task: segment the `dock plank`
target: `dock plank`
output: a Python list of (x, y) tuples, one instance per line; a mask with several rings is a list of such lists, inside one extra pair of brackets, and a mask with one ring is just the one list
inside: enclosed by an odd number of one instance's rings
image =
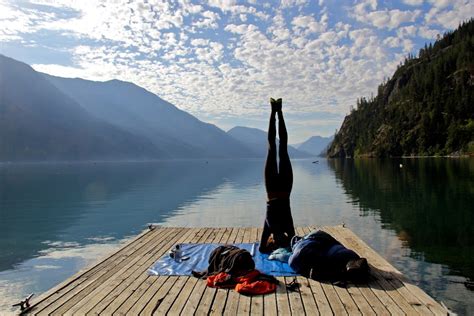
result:
[[(101, 313), (108, 314), (112, 314), (124, 298), (128, 297), (132, 293), (129, 288), (142, 283), (147, 276), (147, 270), (156, 260), (158, 258), (168, 251), (171, 246), (174, 245), (175, 239), (171, 238), (168, 242), (164, 239), (158, 243), (156, 242), (154, 247), (144, 255), (130, 268), (124, 272), (119, 272), (117, 278), (113, 281), (110, 279), (105, 283), (89, 294), (89, 300), (81, 307), (75, 309), (90, 315), (95, 315)], [(118, 297), (122, 295), (122, 299)], [(70, 310), (74, 313), (74, 309)]]
[[(114, 313), (116, 315), (124, 315), (129, 313), (132, 314), (132, 313), (136, 314), (140, 312), (144, 305), (153, 295), (151, 290), (148, 290), (152, 287), (153, 283), (163, 284), (169, 276), (160, 276), (156, 278), (150, 276), (146, 276), (146, 280), (140, 284), (126, 300)], [(193, 233), (195, 237), (198, 236), (198, 238), (202, 236), (206, 233), (206, 230), (200, 229), (195, 229)]]
[[(227, 299), (227, 294), (228, 296), (229, 289), (219, 289), (216, 294), (212, 305), (210, 310), (210, 314), (213, 315), (222, 315), (223, 311), (224, 311)], [(224, 244), (230, 244), (234, 243), (234, 242), (236, 235), (237, 228), (228, 228), (224, 234), (220, 242)]]
[[(237, 310), (239, 302), (239, 293), (233, 290), (229, 290), (227, 293), (227, 297), (226, 304), (224, 312), (224, 315), (237, 315)], [(244, 236), (245, 228), (239, 228), (238, 232), (235, 238), (235, 243), (242, 243), (243, 241)]]
[[(237, 314), (240, 315), (246, 315), (250, 314), (251, 310), (251, 298), (252, 297), (243, 295), (238, 295), (239, 301), (237, 309)], [(251, 229), (247, 228), (244, 231), (244, 235), (242, 241), (244, 243), (248, 243), (252, 241), (252, 238)]]
[[(187, 276), (148, 276), (147, 269), (176, 243), (224, 243), (257, 242), (262, 231), (262, 228), (179, 228), (175, 227), (159, 228), (144, 232), (105, 258), (88, 268), (83, 270), (37, 298), (28, 314), (48, 315), (95, 314), (112, 315), (160, 315), (164, 314), (201, 315), (216, 314), (235, 315), (360, 315), (447, 315), (447, 310), (409, 280), (346, 227), (321, 227), (346, 246), (367, 258), (372, 268), (371, 275), (366, 283), (337, 286), (330, 283), (323, 283), (300, 276), (295, 277), (300, 286), (299, 290), (293, 292), (287, 291), (286, 284), (293, 281), (293, 277), (279, 277), (280, 283), (275, 293), (269, 295), (248, 297), (239, 294), (233, 290), (207, 288), (206, 281)], [(296, 228), (297, 235), (303, 235), (314, 229), (310, 227)]]
[[(161, 303), (158, 307), (152, 314), (160, 315), (168, 313), (168, 312), (174, 304), (175, 315), (178, 314), (183, 307), (186, 300), (189, 296), (193, 289), (197, 280), (197, 278), (186, 276), (178, 276), (175, 284), (166, 297)], [(211, 234), (205, 237), (207, 238), (203, 240), (203, 236), (196, 235), (192, 238), (184, 242), (188, 243), (192, 243), (207, 242), (211, 239), (208, 239)]]
[[(194, 313), (197, 309), (199, 307), (202, 296), (206, 288), (206, 281), (202, 280), (198, 280), (193, 289), (180, 314), (186, 315), (190, 315)], [(207, 238), (207, 243), (218, 241), (220, 237), (215, 234), (212, 230), (211, 233)]]
[[(161, 290), (160, 294), (161, 293), (167, 293), (167, 287), (172, 285), (168, 285), (175, 280), (169, 276), (160, 276), (155, 279), (151, 276), (140, 286), (141, 290), (137, 292), (141, 294), (134, 297), (135, 293), (131, 296), (135, 299), (128, 299), (127, 303), (126, 303), (120, 307), (120, 311), (117, 311), (117, 313), (128, 315), (136, 315), (142, 312), (143, 310), (151, 301), (156, 299), (155, 304), (158, 299), (157, 293)], [(193, 231), (188, 231), (193, 234), (205, 235), (209, 231), (206, 229), (198, 229)], [(187, 237), (185, 234), (183, 239)]]
[(74, 303), (79, 301), (86, 295), (101, 284), (110, 277), (129, 263), (151, 247), (156, 237), (159, 240), (173, 234), (177, 234), (180, 230), (172, 229), (161, 229), (152, 231), (143, 238), (140, 242), (124, 249), (126, 251), (120, 252), (113, 256), (114, 260), (110, 261), (106, 260), (101, 264), (94, 268), (94, 273), (87, 274), (80, 276), (70, 285), (54, 293), (39, 304), (34, 310), (39, 315), (61, 314), (68, 310), (68, 307), (72, 307)]
[[(178, 285), (181, 283), (177, 283), (179, 277), (170, 276), (165, 283), (161, 287), (158, 283), (153, 283), (149, 290), (152, 294), (154, 291), (154, 293), (150, 300), (143, 302), (143, 308), (140, 312), (140, 315), (151, 315), (158, 307), (168, 297), (168, 293), (173, 289), (179, 289)], [(180, 243), (186, 242), (187, 238), (183, 237), (179, 242)], [(211, 235), (212, 235), (212, 229), (207, 229)]]
[(38, 307), (35, 309), (31, 309), (31, 311), (40, 309), (40, 306), (45, 306), (47, 303), (52, 301), (51, 296), (56, 293), (60, 293), (62, 291), (67, 287), (73, 286), (79, 282), (79, 280), (93, 274), (104, 264), (111, 261), (113, 257), (114, 258), (127, 251), (131, 247), (142, 242), (145, 237), (148, 239), (153, 230), (148, 229), (143, 231), (139, 234), (133, 238), (126, 242), (118, 249), (113, 251), (103, 258), (101, 258), (92, 264), (82, 269), (72, 276), (55, 286), (49, 290), (39, 295), (34, 297), (31, 301), (31, 305)]
[[(415, 315), (422, 314), (427, 315), (425, 314), (431, 315), (431, 312), (427, 313), (411, 304), (409, 298), (403, 296), (398, 290), (398, 289), (389, 282), (392, 277), (389, 271), (388, 273), (381, 269), (388, 268), (389, 265), (384, 259), (374, 252), (366, 251), (350, 236), (344, 235), (345, 228), (341, 227), (326, 227), (325, 230), (329, 232), (347, 247), (352, 249), (357, 252), (361, 256), (367, 258), (368, 262), (374, 265), (376, 264), (380, 264), (380, 266), (375, 266), (375, 269), (371, 269), (371, 273), (375, 278), (376, 281), (380, 286), (392, 299), (404, 313)], [(388, 269), (393, 271), (396, 268), (389, 268)]]
[[(326, 282), (320, 282), (321, 287), (331, 307), (331, 309), (335, 315), (348, 315), (345, 306), (342, 302), (334, 287), (332, 283)], [(312, 228), (307, 227), (303, 229), (303, 232), (308, 233), (314, 230)]]
[[(140, 311), (140, 315), (151, 315), (158, 306), (164, 301), (171, 289), (175, 284), (178, 279), (177, 277), (171, 276), (163, 283), (161, 287), (158, 283), (153, 283), (149, 290), (152, 294), (154, 292), (153, 296), (147, 301), (143, 301), (142, 310)], [(192, 235), (192, 230), (188, 230), (188, 233), (181, 235), (181, 238), (175, 241), (171, 244), (176, 244), (186, 242), (189, 237), (187, 236)]]
[(141, 266), (148, 259), (153, 255), (156, 248), (156, 244), (161, 244), (174, 239), (177, 234), (172, 234), (168, 235), (161, 235), (158, 239), (153, 239), (144, 247), (140, 251), (139, 255), (128, 258), (125, 265), (116, 268), (109, 271), (95, 282), (91, 284), (74, 296), (70, 298), (59, 308), (52, 313), (52, 315), (64, 315), (66, 312), (72, 314), (79, 313), (84, 314), (93, 307), (100, 302), (102, 298), (118, 286), (124, 282), (130, 273), (134, 273), (136, 268)]
[[(251, 314), (254, 315), (263, 315), (264, 313), (264, 295), (256, 295), (249, 298), (251, 299), (250, 306)], [(259, 238), (259, 233), (257, 228), (253, 227), (250, 231), (250, 242), (256, 243)], [(257, 251), (257, 249), (255, 246), (255, 251)]]
[[(423, 291), (409, 280), (399, 271), (383, 259), (385, 262), (386, 273), (390, 275), (394, 286), (401, 289), (404, 297), (409, 297), (413, 305), (426, 307), (433, 313), (437, 315), (446, 315), (447, 311), (444, 307)], [(370, 253), (372, 258), (381, 258), (380, 255), (371, 248), (351, 231), (347, 228), (337, 227), (341, 234), (345, 236), (347, 240), (351, 241), (358, 249), (363, 249), (366, 253)], [(428, 312), (423, 307), (420, 311), (423, 313)]]
[[(279, 315), (278, 314), (276, 297), (276, 293), (273, 293), (262, 296), (263, 304), (264, 315), (273, 316)], [(257, 227), (257, 243), (261, 242), (260, 241), (260, 238), (263, 231), (263, 227), (259, 227), (258, 229)]]
[(43, 309), (47, 308), (51, 305), (59, 305), (58, 300), (63, 296), (72, 291), (88, 280), (92, 280), (99, 275), (100, 270), (103, 270), (104, 265), (115, 264), (119, 264), (128, 255), (142, 246), (155, 234), (165, 233), (167, 229), (160, 230), (149, 230), (144, 232), (136, 238), (126, 244), (125, 247), (119, 249), (107, 257), (99, 261), (88, 268), (84, 269), (38, 297), (32, 303), (33, 308), (29, 310), (31, 314), (39, 314)]

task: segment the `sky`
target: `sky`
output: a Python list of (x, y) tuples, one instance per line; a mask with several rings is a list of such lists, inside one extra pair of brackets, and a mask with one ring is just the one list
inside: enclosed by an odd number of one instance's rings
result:
[(474, 0), (359, 0), (275, 0), (143, 1), (121, 0), (100, 1), (80, 0), (0, 0), (0, 53), (30, 64), (36, 70), (63, 77), (76, 77), (101, 81), (116, 79), (132, 82), (143, 87), (206, 122), (212, 123), (225, 130), (238, 125), (266, 129), (269, 111), (269, 97), (283, 98), (283, 107), (291, 144), (301, 142), (314, 135), (329, 136), (334, 134), (359, 97), (370, 97), (382, 81), (390, 77), (407, 54), (416, 54), (421, 47), (474, 16)]

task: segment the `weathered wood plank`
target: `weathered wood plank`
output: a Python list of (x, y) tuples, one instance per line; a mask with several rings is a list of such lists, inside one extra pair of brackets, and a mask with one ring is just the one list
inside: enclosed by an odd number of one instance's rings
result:
[(301, 298), (305, 311), (307, 315), (320, 315), (320, 313), (316, 304), (314, 295), (312, 291), (309, 279), (304, 277), (298, 276), (297, 281), (300, 285), (299, 291), (300, 289)]
[(148, 229), (143, 231), (139, 234), (133, 238), (124, 243), (121, 247), (111, 252), (106, 256), (97, 260), (97, 261), (90, 265), (82, 269), (72, 276), (55, 286), (49, 290), (35, 297), (31, 301), (31, 308), (30, 313), (40, 309), (39, 303), (45, 304), (47, 299), (52, 295), (61, 291), (66, 287), (70, 286), (76, 282), (82, 277), (95, 273), (100, 266), (107, 262), (111, 261), (111, 258), (118, 256), (123, 253), (129, 248), (138, 243), (142, 242), (145, 236), (149, 237), (153, 230)]
[[(239, 302), (239, 293), (233, 290), (231, 290), (227, 292), (227, 296), (226, 305), (224, 311), (224, 315), (237, 315), (237, 311)], [(243, 242), (243, 240), (245, 232), (245, 228), (239, 228), (239, 229), (234, 241), (235, 243), (239, 243)]]
[[(209, 242), (220, 243), (222, 240), (225, 232), (225, 228), (215, 228), (216, 229), (213, 229), (214, 238)], [(202, 301), (202, 297), (201, 299), (201, 303), (200, 301), (199, 306), (202, 306), (208, 309), (208, 311), (210, 307), (207, 301)], [(156, 315), (161, 315), (167, 311), (166, 309), (158, 309)], [(199, 280), (199, 282), (206, 282), (203, 280)], [(210, 302), (212, 305), (212, 300)], [(207, 305), (209, 306), (205, 306), (206, 305)]]
[(414, 285), (402, 274), (398, 270), (392, 266), (384, 259), (351, 231), (349, 229), (341, 227), (334, 227), (331, 229), (336, 229), (348, 242), (352, 242), (357, 245), (357, 249), (371, 255), (369, 257), (377, 263), (382, 263), (386, 270), (381, 269), (381, 266), (377, 266), (379, 269), (384, 271), (381, 275), (381, 277), (385, 277), (393, 287), (397, 289), (400, 293), (409, 303), (412, 306), (421, 313), (428, 314), (431, 312), (438, 315), (446, 315), (447, 312), (443, 306), (437, 302), (418, 287)]
[(361, 315), (361, 313), (358, 307), (355, 303), (352, 298), (349, 294), (346, 288), (335, 285), (334, 288), (346, 310), (349, 315)]
[[(313, 297), (319, 313), (322, 315), (328, 315), (332, 314), (331, 306), (322, 287), (320, 283), (312, 279), (306, 278), (306, 282), (307, 281), (313, 295)], [(306, 227), (301, 228), (296, 228), (297, 234), (302, 236), (307, 234), (317, 229), (316, 228)]]
[[(165, 298), (154, 312), (153, 314), (158, 315), (167, 314), (175, 302), (175, 313), (173, 314), (178, 314), (183, 307), (184, 303), (189, 296), (197, 280), (197, 278), (186, 276), (180, 276), (174, 278), (178, 278), (175, 284)], [(211, 239), (202, 239), (203, 236), (198, 235), (191, 238), (185, 241), (187, 243), (192, 243), (207, 242)]]
[[(130, 315), (136, 315), (140, 313), (150, 302), (156, 298), (155, 304), (159, 300), (159, 296), (156, 295), (161, 289), (161, 293), (166, 293), (172, 285), (168, 285), (175, 280), (171, 277), (167, 276), (159, 276), (154, 282), (150, 282), (155, 278), (149, 277), (146, 282), (142, 283), (138, 291), (139, 295), (135, 296), (135, 293), (129, 298), (125, 304), (121, 306), (120, 311), (121, 314)], [(200, 229), (197, 229), (197, 231), (190, 231), (191, 234), (195, 234), (204, 235), (208, 233), (208, 230), (204, 228)], [(185, 234), (184, 238), (188, 237)]]
[(316, 281), (311, 279), (307, 279), (308, 282), (311, 288), (312, 293), (317, 306), (318, 312), (319, 310), (320, 315), (329, 315), (333, 314), (330, 303), (329, 302), (327, 297), (326, 296), (320, 283)]
[[(198, 284), (194, 287), (198, 289), (195, 294), (193, 290), (192, 295), (184, 308), (182, 312), (183, 315), (189, 315), (193, 313), (196, 315), (208, 314), (217, 289), (207, 287), (207, 284), (205, 280), (199, 280)], [(211, 238), (208, 242), (219, 243), (222, 237), (224, 231), (221, 229), (217, 230), (215, 228), (213, 234)], [(200, 285), (199, 288), (197, 285)]]
[[(251, 302), (250, 303), (251, 314), (254, 315), (263, 315), (264, 313), (264, 295), (255, 295), (250, 298)], [(254, 227), (250, 229), (250, 235), (249, 242), (251, 242), (256, 243), (259, 238), (258, 229)], [(255, 247), (255, 252), (257, 252), (257, 247)]]
[(67, 312), (67, 313), (74, 314), (79, 312), (84, 314), (94, 306), (106, 295), (116, 287), (120, 285), (127, 278), (129, 274), (134, 272), (137, 266), (139, 266), (153, 255), (156, 248), (156, 244), (170, 242), (176, 238), (176, 234), (163, 235), (156, 239), (152, 239), (146, 246), (141, 249), (139, 255), (132, 256), (125, 261), (126, 264), (110, 271), (95, 282), (85, 288), (73, 297), (69, 299), (59, 308), (52, 313), (54, 315), (61, 315)]
[[(218, 290), (214, 288), (211, 288), (206, 286), (203, 292), (199, 303), (195, 311), (195, 315), (206, 315), (208, 314), (210, 310), (215, 296)], [(221, 240), (222, 236), (221, 234), (214, 239), (217, 243)], [(206, 283), (205, 281), (201, 281), (201, 282)]]
[[(298, 315), (304, 315), (305, 313), (305, 308), (304, 308), (300, 292), (300, 288), (298, 288), (293, 291), (289, 290), (287, 290), (288, 297), (290, 305), (290, 308), (293, 314)], [(296, 278), (292, 277), (285, 277), (285, 283), (288, 284), (292, 282)]]
[[(304, 315), (305, 313), (305, 307), (303, 306), (303, 302), (301, 294), (301, 286), (302, 284), (298, 282), (300, 286), (293, 291), (288, 289), (287, 292), (290, 305), (290, 308), (293, 314), (298, 315)], [(296, 282), (298, 281), (296, 277), (285, 277), (285, 282), (286, 284), (290, 284), (292, 282)], [(304, 230), (301, 228), (296, 228), (296, 234), (300, 235), (304, 235)]]
[[(138, 314), (146, 303), (153, 295), (153, 293), (150, 289), (154, 283), (159, 284), (163, 284), (168, 277), (164, 276), (155, 277), (147, 276), (145, 281), (139, 285), (139, 287), (133, 291), (133, 292), (123, 303), (120, 307), (115, 313), (117, 315), (126, 315), (130, 310), (130, 314)], [(202, 236), (206, 233), (206, 229), (199, 229), (195, 228), (191, 233), (194, 237), (198, 236), (198, 238)], [(152, 287), (156, 289), (156, 286)]]
[(109, 310), (105, 310), (109, 305), (114, 300), (123, 293), (126, 293), (123, 295), (131, 294), (131, 291), (125, 291), (126, 289), (134, 284), (140, 284), (147, 276), (147, 269), (160, 257), (169, 250), (170, 247), (176, 243), (179, 236), (172, 238), (167, 242), (164, 238), (159, 242), (155, 240), (155, 246), (130, 267), (124, 271), (117, 273), (119, 275), (110, 279), (88, 295), (90, 297), (82, 307), (78, 308), (79, 304), (78, 303), (72, 311), (79, 310), (83, 313), (90, 314), (100, 314), (98, 313), (112, 314), (118, 306), (117, 307), (118, 302), (110, 306)]
[(131, 241), (108, 257), (100, 260), (89, 269), (90, 270), (85, 269), (67, 279), (67, 280), (43, 294), (39, 296), (35, 302), (33, 302), (30, 312), (35, 314), (40, 312), (52, 304), (55, 305), (60, 305), (59, 299), (63, 296), (73, 291), (82, 284), (87, 281), (91, 281), (99, 277), (104, 273), (104, 267), (112, 268), (116, 265), (119, 264), (131, 254), (145, 245), (156, 234), (161, 234), (170, 230), (168, 229), (155, 229), (141, 234), (138, 238)]
[[(213, 315), (220, 315), (223, 313), (227, 299), (227, 297), (229, 289), (219, 289), (216, 294), (212, 305), (210, 310), (210, 314)], [(225, 230), (227, 231), (223, 234), (223, 237), (220, 242), (226, 244), (230, 244), (234, 243), (236, 233), (233, 232), (238, 230), (236, 229), (238, 228), (229, 228)]]
[[(321, 287), (331, 307), (331, 308), (335, 315), (347, 315), (347, 311), (344, 305), (336, 291), (335, 287), (332, 284), (328, 282), (320, 282)], [(314, 230), (309, 227), (307, 227), (302, 229), (305, 233), (309, 233)]]
[[(278, 315), (277, 305), (276, 298), (276, 293), (273, 293), (262, 296), (262, 300), (264, 315), (274, 316)], [(256, 240), (258, 244), (260, 241), (260, 238), (263, 231), (263, 227), (259, 227), (258, 229), (257, 227), (257, 238)], [(257, 245), (256, 249), (258, 249), (258, 245)]]
[[(155, 310), (167, 297), (171, 289), (173, 294), (176, 289), (181, 289), (174, 284), (178, 281), (178, 277), (170, 276), (163, 285), (163, 286), (159, 287), (159, 285), (155, 283), (151, 286), (149, 290), (153, 293), (155, 291), (154, 295), (149, 300), (144, 302), (143, 308), (140, 312), (140, 315), (151, 315)], [(181, 243), (186, 241), (189, 237), (185, 237)], [(208, 229), (212, 233), (212, 229)], [(180, 283), (176, 284), (179, 285)], [(156, 285), (156, 290), (155, 288)]]
[[(394, 315), (403, 315), (405, 314), (402, 310), (377, 282), (375, 277), (371, 277), (366, 285), (369, 288), (365, 288), (364, 284), (360, 289), (364, 296), (368, 299), (370, 298), (370, 303), (372, 307), (376, 310), (377, 314), (383, 315), (388, 313)], [(339, 233), (338, 231), (331, 233), (337, 237)], [(326, 231), (330, 231), (330, 228), (326, 227)], [(339, 236), (339, 239), (343, 239), (343, 238)], [(369, 261), (369, 264), (374, 264)], [(375, 296), (378, 300), (374, 299)]]
[(346, 289), (350, 296), (353, 300), (360, 311), (363, 315), (374, 315), (376, 314), (371, 305), (370, 302), (367, 301), (365, 297), (358, 288), (358, 287), (351, 283), (347, 283)]
[(165, 229), (153, 232), (141, 242), (129, 248), (126, 252), (122, 253), (111, 262), (106, 262), (99, 267), (95, 273), (85, 277), (83, 277), (73, 286), (64, 289), (64, 292), (59, 292), (47, 299), (47, 300), (52, 299), (54, 303), (39, 311), (39, 314), (45, 314), (49, 315), (54, 313), (61, 314), (65, 312), (77, 302), (78, 302), (86, 295), (112, 276), (118, 271), (129, 264), (133, 259), (138, 258), (145, 252), (153, 246), (153, 239), (169, 238), (168, 237), (178, 233), (179, 229)]
[[(329, 232), (339, 240), (343, 244), (347, 247), (357, 252), (361, 256), (366, 258), (372, 264), (380, 264), (382, 267), (376, 266), (371, 271), (371, 273), (374, 277), (376, 281), (381, 287), (404, 312), (410, 314), (432, 314), (429, 310), (421, 308), (419, 305), (412, 305), (398, 290), (394, 285), (390, 283), (392, 275), (389, 271), (384, 271), (381, 267), (386, 268), (394, 272), (395, 268), (391, 267), (386, 261), (373, 251), (368, 251), (361, 246), (361, 242), (359, 238), (353, 236), (343, 235), (348, 230), (342, 227), (325, 227), (325, 230)], [(384, 276), (385, 272), (388, 275)]]
[[(240, 315), (249, 315), (251, 311), (251, 300), (250, 296), (239, 295), (239, 301), (237, 309), (237, 314)], [(247, 227), (244, 231), (244, 234), (242, 242), (247, 243), (251, 242), (252, 238), (251, 233), (251, 229)]]
[[(146, 269), (175, 243), (194, 242), (237, 243), (258, 241), (262, 228), (193, 228), (161, 228), (143, 233), (112, 254), (90, 268), (80, 272), (36, 299), (34, 303), (36, 307), (30, 312), (41, 314), (95, 314), (120, 315), (181, 314), (218, 314), (235, 315), (239, 314), (298, 315), (360, 314), (367, 315), (416, 315), (446, 315), (447, 311), (437, 302), (416, 286), (411, 283), (396, 269), (348, 229), (340, 227), (323, 227), (332, 235), (347, 247), (366, 257), (373, 268), (368, 283), (355, 285), (350, 283), (345, 287), (336, 287), (329, 283), (322, 283), (298, 276), (296, 281), (301, 284), (298, 292), (288, 292), (284, 283), (289, 283), (293, 278), (278, 278), (281, 283), (275, 294), (263, 296), (245, 297), (232, 290), (206, 288), (206, 282), (185, 276), (147, 276)], [(311, 227), (297, 228), (297, 234), (302, 235), (310, 231)]]
[(285, 278), (283, 277), (276, 277), (279, 282), (276, 293), (276, 299), (278, 314), (281, 315), (289, 315), (291, 314), (291, 310), (287, 291), (286, 287)]

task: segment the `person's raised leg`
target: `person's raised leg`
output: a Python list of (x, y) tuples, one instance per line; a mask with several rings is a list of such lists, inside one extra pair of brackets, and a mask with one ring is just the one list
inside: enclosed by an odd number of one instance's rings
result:
[(271, 103), (272, 107), (271, 113), (269, 121), (268, 136), (268, 150), (267, 157), (264, 170), (265, 184), (268, 200), (272, 199), (273, 197), (272, 193), (278, 192), (278, 172), (277, 161), (276, 138), (276, 116), (277, 110), (274, 106), (274, 101), (275, 100), (271, 99)]
[(284, 119), (283, 114), (281, 108), (281, 98), (280, 101), (280, 111), (278, 111), (279, 129), (278, 131), (280, 140), (279, 149), (279, 156), (280, 160), (279, 165), (279, 175), (281, 188), (283, 192), (287, 192), (289, 197), (291, 192), (293, 183), (293, 173), (291, 164), (290, 159), (288, 153), (288, 136)]

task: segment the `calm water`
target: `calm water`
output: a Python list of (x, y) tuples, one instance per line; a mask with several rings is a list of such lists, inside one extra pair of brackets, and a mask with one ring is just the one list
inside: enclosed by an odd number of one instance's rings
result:
[[(148, 163), (112, 163), (0, 165), (0, 311), (9, 311), (12, 303), (32, 292), (39, 294), (58, 283), (139, 232), (149, 223), (185, 226), (258, 226), (262, 224), (265, 210), (265, 196), (262, 178), (263, 160), (198, 160)], [(344, 223), (384, 257), (430, 294), (459, 314), (474, 314), (474, 292), (466, 289), (462, 282), (474, 278), (474, 159), (451, 159), (328, 161), (322, 159), (317, 165), (307, 160), (293, 160), (295, 182), (292, 195), (292, 208), (295, 225), (334, 225)]]

